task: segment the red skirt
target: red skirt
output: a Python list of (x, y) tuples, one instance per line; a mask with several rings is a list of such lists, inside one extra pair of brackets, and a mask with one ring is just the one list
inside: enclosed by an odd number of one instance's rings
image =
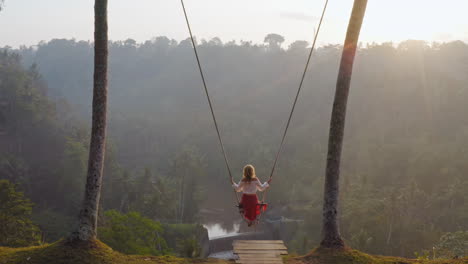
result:
[(267, 204), (260, 204), (258, 198), (256, 194), (243, 194), (241, 200), (241, 207), (243, 208), (244, 212), (244, 216), (247, 220), (252, 221), (256, 220), (257, 216), (259, 215), (266, 210), (267, 206)]

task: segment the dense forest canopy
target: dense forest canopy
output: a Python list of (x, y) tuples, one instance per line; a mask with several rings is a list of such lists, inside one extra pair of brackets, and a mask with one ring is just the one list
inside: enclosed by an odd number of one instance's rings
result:
[[(342, 170), (341, 220), (343, 236), (351, 246), (374, 253), (413, 256), (414, 252), (429, 249), (438, 244), (445, 232), (468, 231), (468, 150), (468, 122), (465, 114), (468, 97), (468, 45), (463, 42), (438, 43), (410, 40), (400, 43), (366, 44), (359, 47), (351, 89)], [(109, 141), (102, 200), (104, 210), (114, 209), (122, 213), (137, 211), (149, 218), (169, 223), (191, 223), (199, 220), (198, 209), (208, 207), (233, 208), (230, 187), (189, 40), (177, 41), (162, 36), (142, 43), (131, 40), (110, 42)], [(92, 42), (56, 39), (33, 47), (4, 48), (0, 59), (1, 127), (0, 178), (16, 182), (34, 203), (33, 216), (49, 242), (67, 233), (77, 212), (85, 177), (92, 87)], [(239, 178), (243, 164), (254, 163), (260, 179), (265, 179), (271, 167), (308, 51), (308, 42), (295, 41), (288, 47), (281, 47), (282, 36), (273, 34), (266, 37), (264, 45), (247, 42), (223, 42), (218, 38), (200, 41), (199, 51), (230, 160)], [(291, 126), (269, 196), (272, 206), (289, 206), (290, 217), (305, 219), (304, 233), (297, 233), (294, 246), (298, 251), (311, 248), (319, 242), (320, 213), (328, 127), (338, 65), (342, 47), (338, 45), (324, 45), (315, 52)]]

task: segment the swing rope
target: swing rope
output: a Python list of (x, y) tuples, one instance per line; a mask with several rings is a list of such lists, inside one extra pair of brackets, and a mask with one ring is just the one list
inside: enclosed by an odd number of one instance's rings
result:
[[(313, 41), (308, 57), (302, 76), (300, 82), (293, 104), (281, 141), (279, 148), (276, 154), (275, 158), (270, 175), (270, 180), (272, 179), (275, 171), (276, 166), (280, 156), (284, 143), (290, 124), (297, 103), (304, 81), (310, 62), (313, 52), (315, 49), (316, 42), (320, 31), (324, 16), (325, 15), (329, 0), (326, 0), (322, 12), (321, 17), (318, 24), (317, 31), (315, 32)], [(265, 200), (268, 189), (266, 189), (263, 194), (261, 202), (263, 204)]]
[[(199, 57), (196, 44), (193, 36), (190, 24), (186, 10), (183, 0), (181, 2), (186, 22), (189, 32), (194, 51), (198, 66), (201, 77), (203, 83), (204, 89), (209, 105), (211, 111), (212, 117), (216, 130), (219, 142), (221, 148), (225, 163), (226, 167), (228, 171), (231, 182), (233, 182), (233, 178), (230, 166), (227, 157), (223, 142), (220, 133), (212, 102), (208, 91), (207, 86), (202, 68)], [(236, 197), (238, 204), (240, 204), (240, 200), (238, 194), (234, 189), (234, 193)]]
[[(283, 133), (279, 148), (275, 156), (275, 158), (270, 175), (269, 179), (272, 179), (280, 156), (285, 140), (292, 118), (305, 78), (316, 43), (322, 24), (324, 16), (325, 15), (329, 0), (325, 0), (325, 2), (316, 32), (315, 32), (313, 41), (307, 60), (292, 107), (288, 119), (285, 129)], [(205, 92), (209, 105), (216, 130), (219, 142), (223, 155), (224, 159), (231, 181), (233, 181), (233, 177), (227, 157), (223, 142), (220, 133), (216, 118), (210, 96), (207, 87), (195, 42), (186, 10), (183, 0), (181, 0), (182, 7), (193, 47), (199, 70), (202, 80)], [(266, 200), (267, 188), (264, 192), (262, 197), (261, 204), (264, 204), (265, 198)], [(238, 204), (240, 202), (238, 195), (236, 191), (234, 191)]]

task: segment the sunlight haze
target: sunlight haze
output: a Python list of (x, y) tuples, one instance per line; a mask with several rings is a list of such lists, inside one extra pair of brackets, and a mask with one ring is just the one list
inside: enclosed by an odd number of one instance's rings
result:
[[(301, 0), (288, 1), (274, 0), (239, 1), (216, 0), (185, 0), (195, 36), (207, 39), (219, 36), (223, 42), (234, 40), (244, 40), (262, 44), (264, 36), (271, 32), (285, 36), (287, 45), (296, 40), (305, 40), (310, 41), (324, 2), (320, 0), (311, 1)], [(373, 0), (369, 2), (361, 36), (361, 42), (398, 42), (409, 39), (444, 42), (455, 40), (468, 41), (468, 23), (465, 13), (468, 8), (468, 0), (446, 0), (443, 5), (437, 0), (397, 0), (391, 1)], [(78, 40), (93, 40), (93, 0), (46, 0), (42, 1), (22, 0), (5, 0), (5, 9), (0, 12), (0, 23), (1, 31), (0, 46), (34, 45), (43, 40), (48, 41), (55, 38), (74, 38)], [(176, 0), (142, 0), (134, 1), (112, 0), (109, 4), (109, 30), (111, 40), (124, 40), (131, 37), (140, 43), (156, 36), (166, 36), (179, 41), (188, 37), (180, 2)], [(338, 0), (331, 0), (319, 40), (319, 44), (342, 44), (349, 15), (351, 11), (352, 1)]]

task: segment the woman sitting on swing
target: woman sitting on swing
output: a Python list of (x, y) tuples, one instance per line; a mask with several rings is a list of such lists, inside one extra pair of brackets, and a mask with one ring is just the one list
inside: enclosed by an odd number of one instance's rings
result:
[(246, 165), (243, 170), (243, 176), (238, 185), (232, 179), (233, 188), (238, 192), (243, 192), (243, 193), (239, 207), (240, 210), (247, 222), (248, 226), (252, 226), (261, 212), (266, 210), (267, 204), (260, 204), (256, 193), (258, 191), (256, 190), (263, 191), (269, 187), (269, 183), (271, 182), (271, 178), (266, 182), (262, 184), (256, 176), (254, 167), (251, 165)]

